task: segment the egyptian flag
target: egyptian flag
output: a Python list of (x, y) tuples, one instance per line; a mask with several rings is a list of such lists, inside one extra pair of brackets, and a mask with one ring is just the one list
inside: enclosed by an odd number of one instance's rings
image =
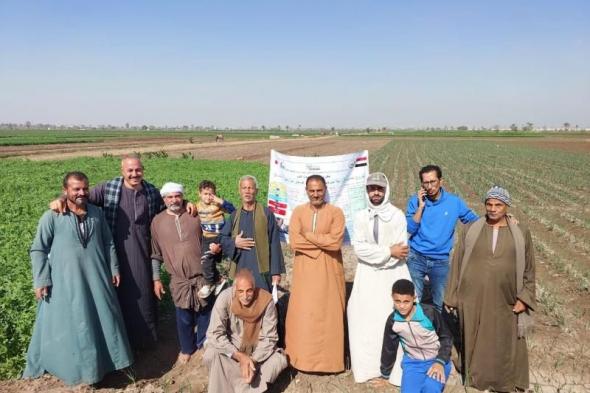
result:
[(360, 167), (367, 166), (367, 158), (366, 156), (356, 157), (355, 169), (356, 167)]
[(273, 200), (269, 200), (268, 202), (268, 206), (269, 208), (275, 215), (284, 216), (286, 215), (287, 204), (286, 203)]

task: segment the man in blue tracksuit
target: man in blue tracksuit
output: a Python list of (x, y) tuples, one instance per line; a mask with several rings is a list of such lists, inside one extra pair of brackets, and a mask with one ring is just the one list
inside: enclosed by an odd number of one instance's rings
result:
[(403, 371), (401, 385), (401, 393), (441, 393), (451, 371), (451, 364), (450, 360), (452, 344), (452, 336), (440, 313), (435, 310), (432, 306), (424, 304), (416, 304), (416, 298), (412, 282), (405, 279), (400, 279), (393, 284), (392, 295), (395, 310), (388, 318), (386, 322), (383, 341), (381, 359), (381, 374), (382, 380), (376, 381), (374, 385), (383, 385), (388, 380), (395, 362), (399, 344), (401, 343), (404, 354), (401, 366)]
[(466, 204), (461, 198), (444, 190), (442, 186), (443, 182), (441, 168), (435, 165), (428, 165), (420, 169), (419, 176), (421, 183), (421, 189), (409, 199), (406, 212), (407, 226), (410, 250), (407, 259), (407, 263), (413, 283), (415, 284), (417, 296), (420, 300), (423, 294), (425, 276), (429, 276), (434, 306), (441, 311), (449, 268), (449, 255), (453, 245), (453, 238), (456, 224), (458, 219), (464, 224), (475, 221), (479, 218)]

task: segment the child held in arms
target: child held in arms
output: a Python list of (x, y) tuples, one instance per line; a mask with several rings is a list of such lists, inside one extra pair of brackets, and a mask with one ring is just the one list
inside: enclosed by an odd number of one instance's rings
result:
[(383, 342), (381, 360), (381, 370), (382, 378), (374, 380), (373, 385), (386, 385), (395, 362), (399, 344), (401, 340), (404, 355), (401, 366), (403, 371), (401, 385), (401, 393), (428, 392), (442, 392), (446, 381), (451, 371), (451, 364), (450, 360), (452, 344), (452, 336), (441, 315), (433, 306), (416, 303), (416, 297), (413, 283), (405, 279), (400, 279), (393, 284), (392, 295), (394, 306), (394, 311), (387, 320)]
[[(208, 297), (214, 290), (216, 294), (224, 287), (225, 280), (219, 278), (219, 274), (216, 267), (217, 263), (221, 262), (221, 247), (219, 243), (219, 235), (225, 223), (224, 213), (231, 214), (235, 209), (231, 202), (224, 200), (216, 195), (216, 184), (208, 180), (203, 180), (199, 185), (199, 201), (197, 205), (203, 235), (202, 240), (202, 245), (203, 255), (201, 259), (203, 270), (203, 276), (208, 284), (202, 287), (198, 294), (202, 298)], [(219, 281), (216, 286), (216, 281)]]

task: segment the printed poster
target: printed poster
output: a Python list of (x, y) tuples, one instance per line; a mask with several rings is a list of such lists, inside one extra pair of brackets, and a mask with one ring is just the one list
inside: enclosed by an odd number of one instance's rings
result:
[(346, 224), (345, 242), (349, 243), (352, 235), (354, 214), (359, 210), (366, 208), (365, 183), (369, 171), (367, 150), (343, 155), (314, 157), (291, 156), (272, 150), (270, 157), (270, 168), (268, 198), (268, 205), (270, 209), (276, 216), (281, 228), (281, 240), (288, 241), (287, 235), (290, 217), (294, 207), (309, 202), (305, 189), (305, 179), (312, 174), (320, 174), (326, 179), (327, 187), (327, 201), (341, 208), (345, 214)]

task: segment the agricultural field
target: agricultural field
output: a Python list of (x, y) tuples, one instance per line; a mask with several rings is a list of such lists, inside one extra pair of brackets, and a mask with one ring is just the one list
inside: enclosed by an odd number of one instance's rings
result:
[(123, 141), (130, 142), (137, 139), (149, 140), (154, 138), (164, 140), (168, 138), (189, 140), (189, 138), (198, 139), (200, 138), (215, 139), (215, 135), (225, 133), (229, 139), (241, 139), (246, 138), (250, 139), (266, 137), (270, 134), (258, 131), (240, 130), (234, 130), (229, 134), (222, 130), (216, 131), (170, 130), (159, 129), (149, 130), (112, 129), (95, 129), (83, 130), (61, 129), (20, 129), (14, 130), (4, 129), (0, 129), (0, 146), (13, 146), (68, 144), (111, 142)]
[[(586, 136), (571, 139), (535, 138), (440, 138), (412, 137), (383, 139), (362, 147), (367, 140), (355, 138), (329, 138), (330, 145), (314, 151), (312, 145), (281, 145), (279, 150), (298, 155), (336, 154), (369, 148), (371, 171), (383, 170), (390, 178), (393, 203), (404, 211), (407, 198), (418, 189), (417, 171), (423, 164), (436, 163), (442, 167), (446, 188), (462, 196), (476, 212), (483, 214), (482, 196), (493, 183), (506, 187), (513, 196), (512, 214), (531, 228), (537, 259), (537, 297), (539, 308), (536, 317), (536, 333), (529, 342), (532, 385), (538, 392), (581, 392), (590, 390), (590, 377), (586, 371), (590, 365), (590, 267), (590, 154), (590, 139)], [(4, 159), (0, 188), (0, 200), (5, 208), (0, 214), (0, 261), (4, 273), (0, 279), (0, 378), (15, 378), (21, 373), (35, 312), (28, 251), (38, 220), (50, 200), (59, 194), (61, 178), (66, 171), (75, 169), (87, 172), (93, 184), (117, 176), (118, 158), (102, 157), (36, 161)], [(227, 145), (215, 153), (213, 157), (226, 159), (240, 157), (240, 161), (205, 161), (192, 159), (200, 156), (187, 149), (174, 158), (165, 154), (152, 154), (145, 160), (146, 178), (158, 186), (169, 180), (181, 181), (190, 190), (194, 190), (198, 181), (206, 177), (216, 181), (223, 196), (237, 202), (236, 179), (246, 173), (254, 174), (262, 184), (267, 184), (268, 167), (265, 163), (266, 145), (241, 146), (242, 151), (259, 151), (251, 156), (236, 153), (239, 146)], [(176, 351), (174, 324), (163, 309), (163, 345), (174, 347), (137, 362), (137, 380), (113, 379), (96, 388), (104, 392), (133, 387), (153, 392), (206, 391), (206, 371), (197, 358), (187, 368), (170, 370)], [(345, 392), (398, 391), (394, 389), (374, 390), (367, 385), (355, 385), (349, 372), (334, 376), (318, 376), (285, 372), (274, 387), (274, 392)], [(33, 382), (0, 381), (0, 391), (46, 390), (60, 388), (61, 384), (50, 377)], [(352, 282), (356, 261), (348, 247), (345, 251), (346, 280)], [(167, 357), (158, 364), (165, 370), (151, 371), (158, 357)], [(286, 247), (284, 251), (289, 270), (291, 254)], [(258, 200), (266, 199), (266, 191), (263, 186)], [(450, 386), (446, 391), (465, 391)]]

